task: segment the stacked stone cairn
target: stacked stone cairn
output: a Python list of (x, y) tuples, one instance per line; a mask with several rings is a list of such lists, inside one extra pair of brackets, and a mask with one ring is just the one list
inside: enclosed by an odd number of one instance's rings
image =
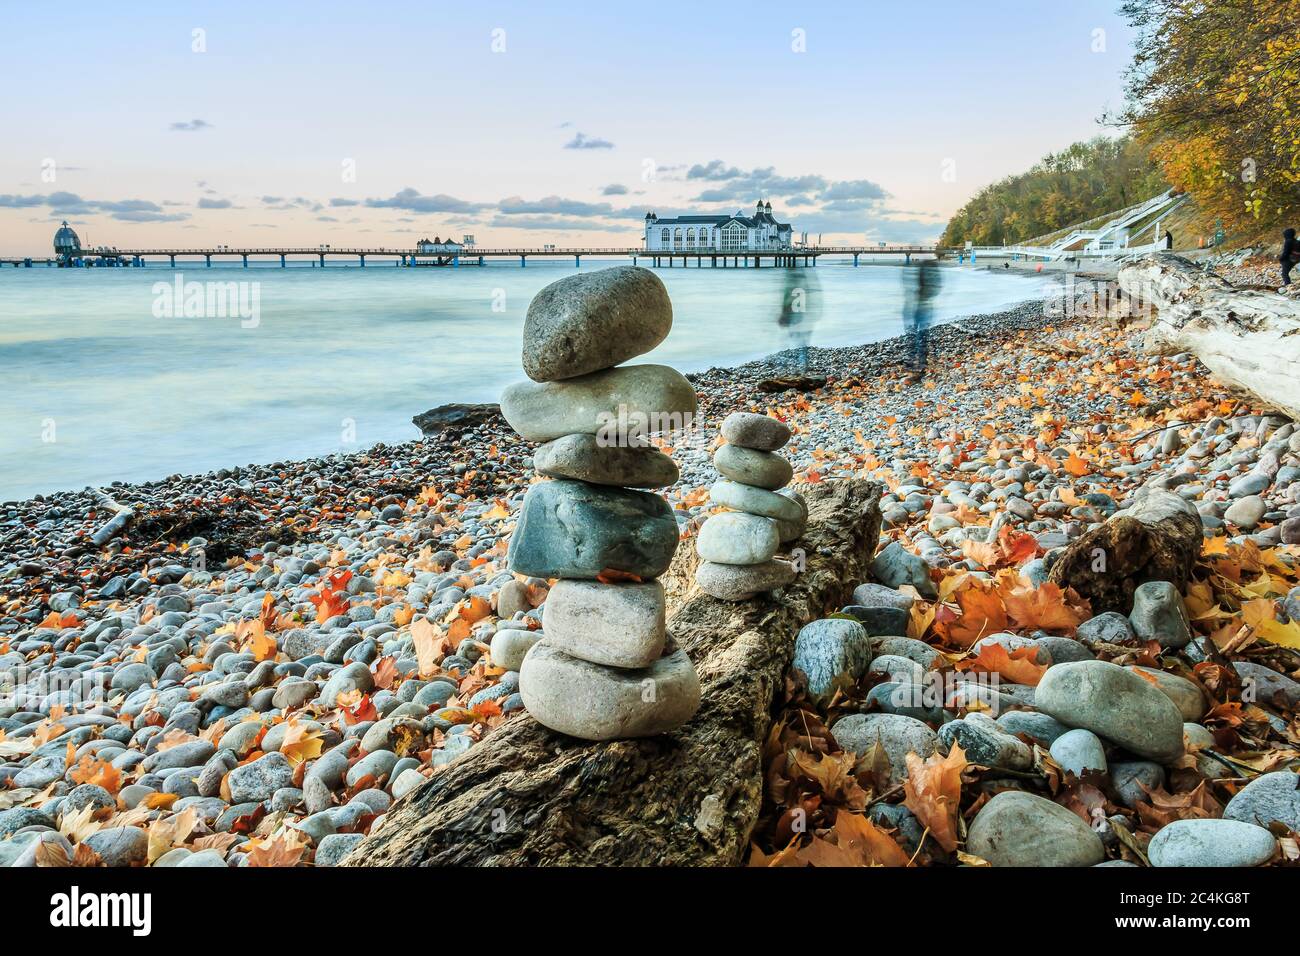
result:
[(726, 442), (714, 455), (714, 465), (723, 477), (711, 487), (711, 502), (732, 509), (709, 517), (700, 529), (696, 544), (701, 563), (696, 570), (696, 582), (703, 591), (721, 600), (740, 601), (787, 585), (795, 578), (795, 565), (775, 557), (781, 546), (801, 538), (807, 526), (807, 505), (800, 494), (785, 488), (792, 478), (792, 466), (777, 452), (792, 437), (788, 426), (771, 416), (737, 411), (722, 421), (721, 433)]
[(698, 406), (694, 389), (675, 369), (655, 364), (620, 365), (651, 350), (666, 338), (672, 325), (672, 308), (665, 286), (652, 271), (635, 267), (619, 267), (564, 278), (542, 289), (530, 303), (523, 332), (523, 367), (530, 380), (507, 387), (500, 404), (507, 422), (526, 440), (543, 443), (535, 452), (534, 469), (548, 480), (533, 484), (525, 496), (509, 546), (509, 565), (516, 574), (555, 580), (542, 609), (543, 637), (526, 652), (520, 667), (520, 694), (525, 707), (543, 726), (571, 736), (594, 741), (650, 736), (671, 730), (689, 720), (699, 706), (700, 690), (694, 667), (683, 650), (666, 651), (665, 595), (657, 578), (667, 570), (679, 541), (678, 521), (663, 496), (643, 490), (675, 484), (680, 474), (671, 458), (649, 444), (648, 435), (691, 426)]

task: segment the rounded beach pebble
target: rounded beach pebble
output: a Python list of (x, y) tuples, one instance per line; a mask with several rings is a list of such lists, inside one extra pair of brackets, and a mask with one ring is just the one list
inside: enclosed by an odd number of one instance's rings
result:
[(565, 277), (543, 288), (531, 300), (524, 323), (522, 361), (525, 373), (537, 383), (568, 379), (613, 366), (654, 349), (668, 336), (672, 323), (672, 306), (664, 284), (654, 272), (641, 267), (621, 266)]

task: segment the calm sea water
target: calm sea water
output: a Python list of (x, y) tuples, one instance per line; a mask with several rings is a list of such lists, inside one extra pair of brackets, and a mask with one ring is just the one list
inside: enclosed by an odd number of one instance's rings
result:
[[(121, 480), (138, 481), (235, 465), (314, 456), (419, 437), (410, 416), (445, 402), (495, 401), (503, 385), (520, 377), (521, 330), (529, 299), (544, 285), (575, 270), (566, 262), (501, 263), (484, 267), (401, 269), (372, 262), (365, 268), (261, 268), (0, 269), (0, 501)], [(674, 302), (674, 327), (669, 339), (646, 358), (689, 371), (754, 359), (796, 344), (777, 322), (790, 270), (716, 269), (660, 269)], [(813, 346), (859, 344), (899, 334), (906, 270), (900, 265), (853, 266), (826, 261), (793, 277), (805, 291)], [(155, 282), (173, 283), (179, 273), (189, 282), (256, 282), (261, 314), (255, 328), (237, 318), (160, 317)], [(988, 311), (1040, 294), (1040, 279), (945, 267), (936, 319)], [(586, 260), (583, 271), (619, 263)]]

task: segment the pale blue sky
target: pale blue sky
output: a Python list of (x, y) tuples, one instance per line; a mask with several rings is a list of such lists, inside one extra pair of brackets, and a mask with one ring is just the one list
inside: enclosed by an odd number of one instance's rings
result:
[[(144, 0), (131, 6), (68, 7), (5, 1), (0, 46), (4, 148), (0, 153), (0, 253), (46, 253), (56, 218), (67, 216), (92, 243), (138, 246), (342, 244), (410, 246), (421, 235), (474, 233), (480, 244), (637, 244), (644, 212), (749, 210), (760, 195), (797, 228), (838, 240), (934, 238), (948, 215), (985, 184), (1030, 165), (1044, 154), (1102, 131), (1097, 118), (1120, 104), (1131, 39), (1111, 0), (940, 0), (927, 4), (856, 0), (797, 8), (787, 2), (611, 4), (603, 3), (191, 3)], [(202, 30), (207, 52), (193, 52), (195, 29)]]

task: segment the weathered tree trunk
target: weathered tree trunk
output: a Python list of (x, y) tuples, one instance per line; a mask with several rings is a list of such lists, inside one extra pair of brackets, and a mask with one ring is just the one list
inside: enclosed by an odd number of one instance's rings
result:
[[(588, 744), (548, 730), (522, 712), (390, 810), (379, 831), (362, 842), (346, 859), (346, 865), (735, 865), (742, 859), (760, 808), (763, 785), (761, 747), (769, 729), (773, 698), (791, 661), (795, 634), (804, 623), (845, 604), (853, 586), (865, 578), (880, 535), (879, 486), (867, 481), (830, 481), (803, 487), (811, 511), (808, 532), (796, 545), (806, 552), (806, 567), (778, 600), (765, 596), (731, 605), (691, 589), (668, 623), (672, 640), (690, 654), (703, 685), (701, 709), (686, 725), (667, 735), (646, 739)], [(668, 576), (669, 594), (683, 594), (680, 583), (694, 569), (693, 542), (685, 542)]]
[(1126, 614), (1132, 609), (1134, 591), (1142, 583), (1159, 580), (1168, 581), (1183, 592), (1194, 563), (1201, 550), (1203, 533), (1200, 515), (1191, 504), (1172, 492), (1158, 489), (1138, 491), (1135, 503), (1111, 516), (1107, 521), (1078, 538), (1051, 567), (1048, 578), (1057, 584), (1074, 588), (1080, 595), (1089, 599), (1094, 615), (1110, 610)]
[(1300, 322), (1300, 302), (1272, 292), (1236, 289), (1220, 276), (1205, 272), (1182, 257), (1167, 253), (1121, 268), (1117, 281), (1127, 295), (1153, 304), (1158, 312), (1145, 340), (1148, 349), (1162, 355), (1189, 350), (1222, 381), (1247, 391), (1261, 401), (1293, 418), (1300, 418)]

